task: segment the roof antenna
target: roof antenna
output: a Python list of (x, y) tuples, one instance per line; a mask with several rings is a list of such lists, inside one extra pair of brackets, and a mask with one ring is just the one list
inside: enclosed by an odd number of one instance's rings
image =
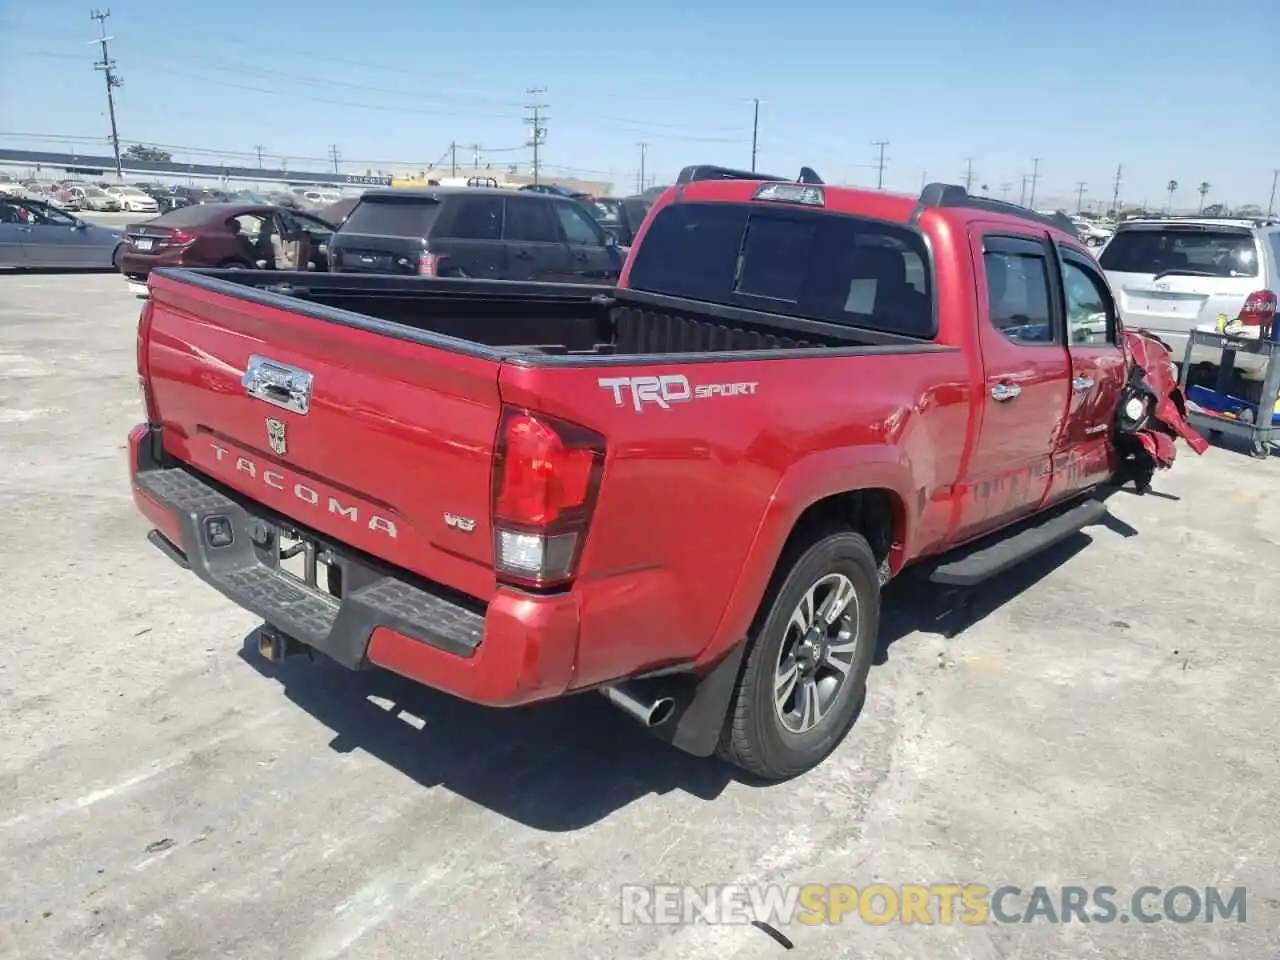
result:
[(802, 166), (797, 182), (804, 184), (823, 184), (823, 180), (818, 175), (811, 167), (806, 166)]

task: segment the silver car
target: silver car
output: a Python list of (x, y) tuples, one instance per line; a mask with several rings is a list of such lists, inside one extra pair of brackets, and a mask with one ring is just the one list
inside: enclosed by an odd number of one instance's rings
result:
[[(1183, 360), (1191, 329), (1233, 329), (1240, 320), (1245, 325), (1244, 336), (1253, 328), (1271, 323), (1280, 289), (1280, 220), (1170, 217), (1128, 220), (1120, 224), (1097, 258), (1116, 296), (1123, 324), (1152, 331), (1170, 344), (1179, 363)], [(1266, 356), (1237, 353), (1235, 367), (1245, 379), (1259, 379), (1265, 371)], [(1220, 351), (1196, 347), (1191, 362), (1219, 363)]]
[(119, 229), (101, 227), (79, 219), (45, 202), (0, 195), (0, 268), (48, 269), (53, 268), (100, 269), (115, 269), (117, 252), (121, 242)]

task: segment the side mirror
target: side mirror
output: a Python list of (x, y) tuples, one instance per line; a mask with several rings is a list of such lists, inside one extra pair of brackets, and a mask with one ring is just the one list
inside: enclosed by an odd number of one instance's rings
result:
[(612, 232), (606, 231), (605, 234), (605, 247), (614, 248), (618, 247), (618, 241), (616, 236)]

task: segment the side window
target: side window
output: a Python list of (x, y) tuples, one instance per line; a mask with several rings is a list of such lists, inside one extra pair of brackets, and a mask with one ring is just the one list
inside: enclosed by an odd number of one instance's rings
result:
[(30, 222), (41, 225), (66, 226), (74, 226), (79, 222), (74, 217), (48, 205), (33, 205), (27, 208), (31, 218)]
[(454, 208), (452, 218), (442, 217), (435, 236), (457, 239), (480, 240), (500, 240), (502, 236), (503, 198), (486, 196), (456, 196), (449, 201)]
[(992, 244), (988, 240), (989, 246), (983, 253), (990, 321), (1006, 338), (1019, 345), (1047, 345), (1055, 342), (1052, 314), (1050, 309), (1048, 264), (1045, 255), (1002, 248), (1004, 244)]
[(591, 216), (574, 202), (555, 202), (554, 206), (566, 240), (571, 244), (598, 246), (605, 246), (604, 233)]
[(1110, 296), (1103, 281), (1093, 271), (1087, 270), (1069, 260), (1063, 260), (1063, 281), (1069, 344), (1094, 346), (1113, 345), (1117, 343), (1115, 315)]
[(549, 202), (530, 198), (511, 197), (506, 199), (506, 217), (503, 230), (505, 240), (516, 242), (560, 243), (561, 239)]
[(1269, 233), (1269, 240), (1271, 248), (1273, 265), (1276, 270), (1280, 272), (1280, 230), (1274, 230)]

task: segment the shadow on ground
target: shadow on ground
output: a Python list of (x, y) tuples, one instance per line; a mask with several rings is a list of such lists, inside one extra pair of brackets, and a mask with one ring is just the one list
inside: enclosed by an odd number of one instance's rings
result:
[[(723, 761), (690, 757), (652, 737), (599, 696), (589, 693), (523, 708), (495, 709), (478, 706), (378, 669), (351, 673), (326, 660), (293, 659), (279, 666), (258, 655), (256, 631), (247, 636), (240, 656), (262, 675), (277, 680), (290, 700), (335, 732), (330, 747), (340, 753), (361, 749), (425, 787), (443, 787), (520, 823), (544, 831), (572, 831), (591, 825), (646, 795), (679, 789), (704, 800), (715, 799), (732, 780), (763, 787)], [(1081, 532), (970, 592), (958, 610), (938, 587), (906, 577), (886, 589), (877, 664), (886, 663), (890, 646), (915, 633), (937, 633), (944, 618), (955, 633), (968, 628), (1051, 573), (1092, 541)], [(1137, 533), (1119, 520), (1107, 522), (1125, 536)]]

